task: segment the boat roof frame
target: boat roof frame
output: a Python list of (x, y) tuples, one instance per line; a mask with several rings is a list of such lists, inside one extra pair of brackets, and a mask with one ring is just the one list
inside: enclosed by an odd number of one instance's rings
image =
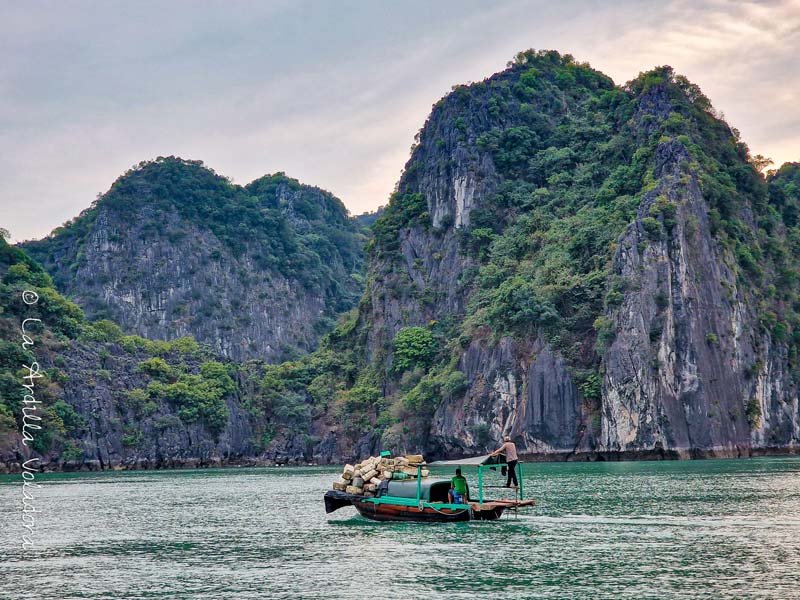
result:
[(441, 467), (452, 466), (481, 467), (507, 465), (507, 463), (504, 455), (495, 456), (489, 455), (481, 455), (483, 456), (461, 458), (461, 459), (435, 461), (427, 464), (430, 466)]
[[(421, 472), (423, 466), (477, 466), (479, 502), (484, 504), (483, 483), (483, 470), (486, 468), (493, 468), (507, 464), (504, 456), (496, 456), (486, 455), (469, 459), (462, 459), (451, 461), (438, 461), (431, 463), (417, 465), (416, 489), (417, 487), (416, 502), (422, 502), (422, 477)], [(516, 466), (518, 473), (518, 481), (519, 487), (518, 492), (520, 500), (524, 497), (522, 461), (519, 461)], [(389, 496), (393, 499), (399, 497)]]

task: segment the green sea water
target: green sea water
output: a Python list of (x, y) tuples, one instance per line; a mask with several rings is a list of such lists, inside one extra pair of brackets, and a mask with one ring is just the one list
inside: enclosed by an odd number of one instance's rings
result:
[(526, 496), (537, 498), (537, 507), (499, 521), (452, 524), (391, 524), (366, 521), (350, 507), (326, 516), (321, 497), (336, 474), (333, 468), (276, 468), (37, 475), (34, 548), (22, 551), (21, 493), (20, 476), (0, 476), (0, 598), (265, 598), (376, 599), (677, 598), (800, 598), (800, 458), (765, 458), (682, 462), (561, 463), (525, 464)]

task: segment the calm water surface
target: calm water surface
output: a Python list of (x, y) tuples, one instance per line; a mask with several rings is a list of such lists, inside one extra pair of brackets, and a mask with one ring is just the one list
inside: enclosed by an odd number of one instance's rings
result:
[(321, 497), (336, 474), (333, 468), (281, 468), (40, 475), (34, 551), (21, 552), (20, 476), (0, 476), (0, 598), (310, 598), (374, 599), (473, 598), (800, 598), (800, 458), (728, 461), (526, 464), (526, 494), (540, 503), (531, 511), (496, 522), (452, 524), (382, 524), (363, 520), (351, 507), (326, 516)]

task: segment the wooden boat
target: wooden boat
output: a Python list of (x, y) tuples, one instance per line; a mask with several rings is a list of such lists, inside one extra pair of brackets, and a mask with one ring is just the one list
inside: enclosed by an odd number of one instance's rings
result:
[(504, 462), (494, 457), (479, 457), (475, 459), (434, 463), (430, 466), (478, 467), (478, 483), (477, 498), (469, 497), (464, 503), (454, 504), (449, 502), (450, 481), (445, 479), (421, 478), (422, 465), (418, 465), (417, 479), (396, 481), (383, 481), (374, 497), (350, 494), (342, 491), (330, 490), (324, 496), (326, 514), (347, 506), (354, 506), (362, 516), (377, 521), (453, 522), (475, 520), (497, 520), (508, 509), (517, 509), (534, 505), (534, 500), (523, 500), (521, 463), (517, 465), (520, 484), (515, 499), (485, 499), (483, 481), (484, 468), (495, 469)]

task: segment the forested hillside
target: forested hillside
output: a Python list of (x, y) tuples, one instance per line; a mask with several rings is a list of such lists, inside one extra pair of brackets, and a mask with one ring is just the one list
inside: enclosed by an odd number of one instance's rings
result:
[(338, 313), (354, 305), (364, 286), (362, 277), (364, 233), (339, 200), (321, 189), (303, 185), (281, 173), (263, 177), (245, 186), (235, 185), (198, 162), (169, 157), (142, 163), (118, 179), (107, 192), (77, 218), (52, 232), (47, 238), (22, 245), (52, 275), (58, 289), (78, 303), (91, 319), (110, 318), (128, 331), (154, 339), (168, 340), (190, 335), (222, 355), (239, 360), (257, 357), (275, 361), (313, 350), (321, 333), (329, 329)]

